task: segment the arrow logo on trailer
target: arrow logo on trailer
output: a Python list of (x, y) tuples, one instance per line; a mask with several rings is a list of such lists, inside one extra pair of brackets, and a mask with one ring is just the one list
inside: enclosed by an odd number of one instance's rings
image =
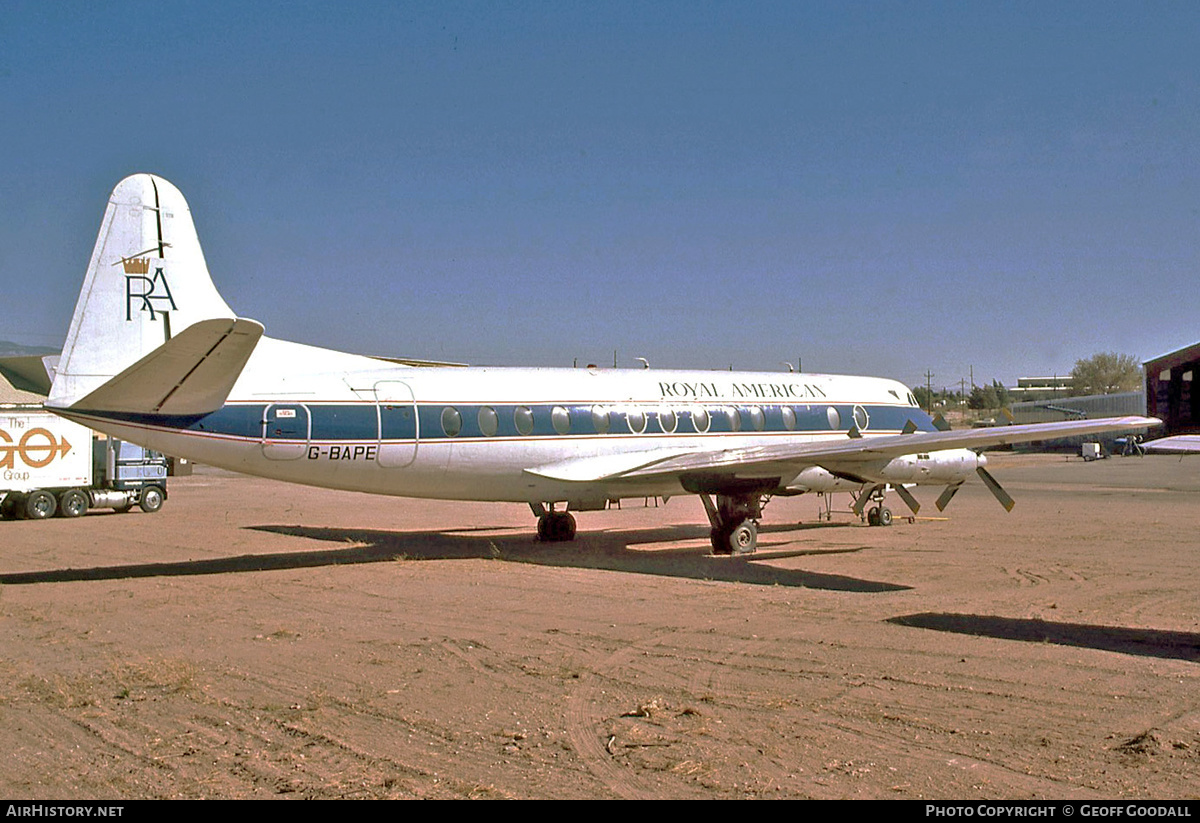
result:
[(65, 437), (60, 440), (51, 432), (44, 428), (38, 427), (26, 431), (16, 445), (8, 432), (0, 428), (0, 468), (13, 469), (15, 465), (15, 458), (18, 454), (25, 466), (32, 468), (41, 468), (46, 466), (57, 457), (61, 458), (67, 455), (72, 447)]

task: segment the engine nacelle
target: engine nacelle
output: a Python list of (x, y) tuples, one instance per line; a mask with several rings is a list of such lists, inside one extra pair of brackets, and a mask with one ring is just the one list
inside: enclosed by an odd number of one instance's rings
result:
[(805, 469), (796, 476), (787, 486), (790, 491), (797, 492), (815, 492), (819, 493), (842, 492), (855, 492), (862, 488), (863, 482), (837, 476), (820, 467), (813, 466)]
[(838, 476), (818, 466), (807, 467), (787, 484), (787, 489), (793, 492), (858, 492), (865, 485), (883, 484), (896, 485), (932, 485), (947, 486), (961, 484), (975, 474), (977, 469), (986, 465), (986, 458), (967, 448), (904, 455), (883, 463), (864, 463), (855, 467), (854, 477)]
[(976, 473), (977, 469), (986, 465), (986, 458), (969, 449), (954, 449), (906, 455), (893, 459), (878, 472), (878, 480), (892, 484), (921, 484), (954, 485), (964, 482)]

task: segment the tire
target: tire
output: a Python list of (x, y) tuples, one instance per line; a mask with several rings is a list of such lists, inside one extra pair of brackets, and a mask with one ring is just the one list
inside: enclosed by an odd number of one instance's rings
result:
[(712, 549), (714, 555), (725, 555), (730, 553), (728, 542), (728, 529), (724, 527), (719, 527), (711, 530), (710, 535), (710, 542)]
[(21, 508), (18, 504), (19, 498), (19, 494), (15, 492), (7, 494), (0, 503), (0, 519), (14, 519), (18, 517)]
[(567, 542), (574, 539), (576, 532), (576, 522), (574, 516), (567, 512), (551, 512), (539, 518), (538, 529), (539, 539), (545, 542)]
[(873, 507), (868, 510), (867, 519), (868, 526), (880, 526), (880, 509), (877, 507)]
[(727, 541), (729, 552), (732, 556), (742, 556), (753, 554), (757, 547), (757, 524), (752, 520), (744, 520), (733, 527), (729, 534)]
[(573, 541), (576, 535), (577, 526), (575, 518), (568, 512), (564, 512), (561, 519), (558, 539), (563, 542)]
[(72, 518), (82, 516), (87, 512), (89, 505), (89, 500), (86, 493), (78, 489), (72, 489), (61, 493), (59, 500), (58, 512), (61, 517)]
[(29, 519), (45, 519), (53, 516), (57, 508), (57, 503), (53, 494), (42, 490), (34, 490), (27, 495), (24, 505), (24, 515)]
[(160, 487), (151, 485), (143, 488), (140, 497), (138, 504), (142, 511), (148, 513), (156, 513), (161, 509), (165, 500), (165, 493)]
[(890, 509), (886, 507), (880, 507), (878, 515), (878, 525), (885, 527), (891, 526), (893, 522), (893, 515)]

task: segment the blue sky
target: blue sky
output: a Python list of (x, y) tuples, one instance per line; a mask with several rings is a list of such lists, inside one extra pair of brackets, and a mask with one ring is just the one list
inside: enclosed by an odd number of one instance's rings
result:
[(1196, 275), (1200, 268), (1200, 3), (907, 3), (671, 3), (53, 3), (0, 1), (0, 300), (0, 339), (56, 346), (65, 333), (109, 191), (126, 174), (149, 170), (174, 182), (188, 198), (215, 282), (235, 311), (263, 322), (272, 336), (354, 351), (509, 365), (567, 365), (647, 357), (654, 367), (777, 369), (801, 356), (805, 370), (873, 374), (951, 386), (973, 369), (977, 382), (1069, 371), (1075, 360), (1108, 349), (1145, 358), (1200, 340)]

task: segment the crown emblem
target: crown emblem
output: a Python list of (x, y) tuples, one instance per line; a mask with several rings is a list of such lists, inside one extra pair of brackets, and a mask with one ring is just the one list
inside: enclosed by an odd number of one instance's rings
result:
[(138, 274), (143, 275), (148, 272), (150, 262), (148, 258), (122, 258), (122, 264), (126, 274)]

